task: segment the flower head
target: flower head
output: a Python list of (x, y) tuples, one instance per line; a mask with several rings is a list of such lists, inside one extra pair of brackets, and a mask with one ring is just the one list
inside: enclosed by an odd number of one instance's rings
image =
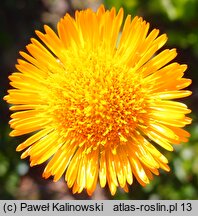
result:
[(73, 188), (73, 193), (80, 192), (85, 188), (90, 196), (95, 189), (98, 179), (102, 188), (108, 183), (112, 195), (119, 186), (127, 191), (134, 178), (143, 186), (149, 183), (153, 176), (159, 174), (159, 168), (169, 172), (168, 159), (157, 149), (159, 145), (169, 151), (173, 150), (172, 144), (177, 144), (188, 141), (189, 133), (181, 128), (191, 123), (191, 119), (186, 116), (190, 111), (185, 104), (174, 100), (188, 96), (192, 93), (183, 89), (191, 84), (191, 79), (182, 78), (187, 66), (174, 62), (170, 63), (176, 56), (176, 49), (168, 49), (155, 53), (167, 42), (167, 37), (164, 33), (159, 37), (159, 30), (155, 29), (149, 32), (149, 23), (138, 17), (132, 18), (128, 15), (121, 30), (123, 19), (123, 8), (116, 14), (115, 8), (105, 11), (104, 6), (100, 6), (96, 13), (91, 10), (76, 11), (74, 19), (68, 14), (57, 24), (58, 35), (49, 27), (44, 25), (45, 33), (35, 31), (40, 41), (33, 38), (27, 47), (28, 53), (20, 52), (23, 59), (19, 59), (16, 67), (18, 71), (9, 76), (12, 88), (4, 99), (11, 104), (10, 110), (15, 111), (11, 116), (10, 126), (13, 130), (9, 136), (17, 136), (30, 133), (30, 137), (17, 147), (17, 151), (23, 151), (21, 158), (30, 157), (30, 167), (48, 161), (43, 174), (44, 179), (54, 175), (54, 181), (59, 180), (64, 175), (69, 188)]

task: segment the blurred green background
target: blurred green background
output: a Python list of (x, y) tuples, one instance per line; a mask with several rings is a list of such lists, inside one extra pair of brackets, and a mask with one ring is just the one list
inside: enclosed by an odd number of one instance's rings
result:
[[(85, 1), (75, 0), (2, 0), (0, 7), (0, 62), (0, 149), (0, 199), (198, 199), (198, 71), (197, 67), (198, 59), (198, 0), (192, 0), (116, 0), (89, 0)], [(37, 29), (43, 31), (43, 25), (47, 24), (54, 28), (58, 20), (67, 12), (73, 15), (75, 10), (90, 7), (96, 10), (100, 3), (104, 3), (107, 8), (114, 6), (118, 9), (123, 6), (125, 14), (129, 14), (143, 16), (143, 18), (151, 24), (151, 28), (159, 28), (161, 33), (167, 33), (169, 39), (166, 47), (171, 48), (176, 47), (179, 54), (176, 59), (180, 63), (184, 63), (188, 65), (187, 77), (192, 79), (193, 83), (189, 88), (193, 91), (193, 95), (187, 99), (182, 99), (192, 110), (193, 124), (186, 128), (191, 134), (190, 142), (175, 146), (175, 151), (170, 153), (164, 151), (164, 153), (170, 161), (171, 172), (167, 173), (161, 172), (160, 176), (154, 178), (150, 185), (143, 188), (136, 182), (132, 185), (128, 194), (124, 193), (122, 190), (118, 190), (115, 196), (111, 197), (107, 188), (103, 189), (98, 188), (92, 197), (88, 197), (85, 193), (73, 196), (62, 179), (57, 183), (53, 183), (52, 179), (46, 180), (42, 180), (41, 175), (45, 165), (29, 168), (28, 161), (24, 160), (20, 160), (20, 154), (15, 151), (16, 146), (25, 138), (12, 138), (8, 136), (10, 129), (8, 125), (9, 117), (8, 105), (2, 99), (9, 87), (9, 83), (7, 78), (9, 74), (15, 71), (15, 66), (20, 50), (25, 50), (25, 46), (30, 42), (30, 38), (35, 36), (34, 30)]]

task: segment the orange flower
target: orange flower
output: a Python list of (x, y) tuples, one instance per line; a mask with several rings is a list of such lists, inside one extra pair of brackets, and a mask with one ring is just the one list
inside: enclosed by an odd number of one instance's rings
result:
[(190, 111), (185, 104), (173, 100), (191, 95), (189, 90), (181, 90), (190, 85), (191, 79), (182, 78), (187, 66), (174, 62), (169, 64), (176, 56), (176, 49), (167, 49), (157, 54), (156, 53), (166, 42), (168, 37), (164, 34), (159, 37), (159, 30), (155, 29), (149, 32), (149, 24), (138, 17), (131, 20), (131, 15), (127, 16), (121, 34), (120, 31), (123, 19), (123, 8), (116, 14), (115, 7), (109, 11), (100, 6), (96, 13), (91, 10), (76, 11), (74, 19), (68, 13), (58, 24), (58, 36), (52, 29), (45, 25), (45, 34), (35, 31), (41, 42), (33, 38), (27, 48), (29, 53), (19, 52), (24, 59), (19, 59), (16, 67), (18, 71), (13, 73), (9, 78), (13, 87), (4, 98), (8, 103), (12, 104), (10, 110), (15, 111), (11, 116), (10, 124), (13, 129), (9, 136), (17, 136), (34, 132), (31, 136), (17, 147), (17, 151), (25, 150), (21, 156), (23, 158), (30, 157), (30, 167), (47, 161), (48, 163), (43, 173), (44, 179), (54, 175), (54, 181), (59, 180), (64, 175), (69, 188), (73, 187), (73, 193), (80, 192), (85, 188), (90, 196), (95, 191), (98, 179), (102, 188), (108, 183), (112, 195), (114, 195), (118, 186), (127, 190), (135, 177), (142, 186), (147, 185), (154, 175), (159, 175), (159, 167), (169, 172), (168, 159), (157, 150), (157, 144), (169, 151), (173, 150), (172, 144), (177, 144), (188, 141), (189, 133), (181, 128), (191, 123), (191, 119), (185, 116)]

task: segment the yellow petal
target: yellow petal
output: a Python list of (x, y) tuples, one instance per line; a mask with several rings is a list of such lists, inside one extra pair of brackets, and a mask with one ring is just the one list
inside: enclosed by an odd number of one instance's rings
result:
[(100, 154), (100, 167), (99, 172), (100, 184), (102, 188), (105, 187), (106, 183), (106, 174), (107, 176), (106, 169), (106, 162), (105, 151), (102, 151)]

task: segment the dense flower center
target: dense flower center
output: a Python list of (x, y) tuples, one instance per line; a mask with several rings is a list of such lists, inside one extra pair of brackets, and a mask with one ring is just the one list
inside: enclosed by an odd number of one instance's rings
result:
[(126, 66), (120, 64), (116, 55), (105, 52), (99, 48), (95, 51), (85, 50), (77, 52), (69, 52), (65, 53), (65, 62), (60, 62), (60, 69), (59, 73), (53, 73), (48, 79), (50, 84), (49, 92), (50, 108), (57, 127), (67, 136), (69, 135), (72, 139), (78, 137), (78, 139), (91, 144), (93, 143), (105, 145), (107, 141), (113, 145), (126, 142), (128, 140), (129, 136), (138, 125), (144, 123), (144, 115), (146, 111), (146, 94), (141, 86), (141, 79), (140, 75), (135, 74), (133, 70)]

